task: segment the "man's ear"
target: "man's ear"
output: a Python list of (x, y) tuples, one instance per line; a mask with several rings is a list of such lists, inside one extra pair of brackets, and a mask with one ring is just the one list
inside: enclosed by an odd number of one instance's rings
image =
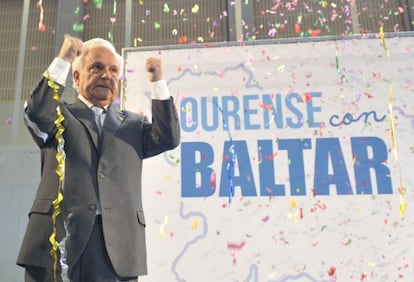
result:
[(74, 71), (73, 74), (73, 80), (77, 86), (77, 83), (78, 85), (80, 75), (78, 71)]

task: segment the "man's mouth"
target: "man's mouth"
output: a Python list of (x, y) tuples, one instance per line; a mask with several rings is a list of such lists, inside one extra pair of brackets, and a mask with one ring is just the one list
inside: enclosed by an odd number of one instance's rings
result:
[(104, 88), (110, 90), (112, 90), (112, 88), (106, 85), (98, 85), (94, 88)]

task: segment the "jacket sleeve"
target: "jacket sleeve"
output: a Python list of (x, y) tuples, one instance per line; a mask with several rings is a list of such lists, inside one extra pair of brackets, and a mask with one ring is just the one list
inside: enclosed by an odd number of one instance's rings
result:
[(57, 107), (60, 103), (60, 101), (53, 98), (54, 95), (54, 91), (57, 91), (59, 97), (63, 94), (64, 87), (44, 77), (43, 77), (26, 100), (24, 108), (24, 121), (29, 130), (30, 133), (39, 147), (43, 147), (55, 134), (57, 129), (55, 123), (57, 116)]
[(144, 157), (147, 158), (175, 148), (180, 144), (180, 126), (176, 109), (174, 105), (174, 101), (172, 97), (167, 100), (152, 100), (152, 122), (144, 124), (143, 138), (144, 140)]

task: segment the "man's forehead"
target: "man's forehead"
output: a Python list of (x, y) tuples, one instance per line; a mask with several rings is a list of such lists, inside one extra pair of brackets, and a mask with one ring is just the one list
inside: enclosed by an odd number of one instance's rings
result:
[(85, 58), (86, 59), (93, 62), (94, 61), (105, 61), (112, 60), (116, 61), (116, 65), (117, 64), (117, 60), (115, 54), (110, 50), (104, 47), (97, 47), (90, 49), (86, 55)]

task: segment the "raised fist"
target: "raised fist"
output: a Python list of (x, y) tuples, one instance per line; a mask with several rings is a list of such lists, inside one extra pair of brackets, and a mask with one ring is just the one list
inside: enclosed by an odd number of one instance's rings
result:
[(83, 46), (83, 42), (79, 39), (71, 36), (67, 34), (65, 34), (64, 40), (59, 53), (58, 57), (67, 61), (71, 63), (73, 62), (75, 58), (81, 54)]
[(153, 57), (146, 59), (146, 69), (148, 73), (149, 80), (150, 82), (154, 82), (160, 80), (162, 80), (162, 74), (161, 59)]

